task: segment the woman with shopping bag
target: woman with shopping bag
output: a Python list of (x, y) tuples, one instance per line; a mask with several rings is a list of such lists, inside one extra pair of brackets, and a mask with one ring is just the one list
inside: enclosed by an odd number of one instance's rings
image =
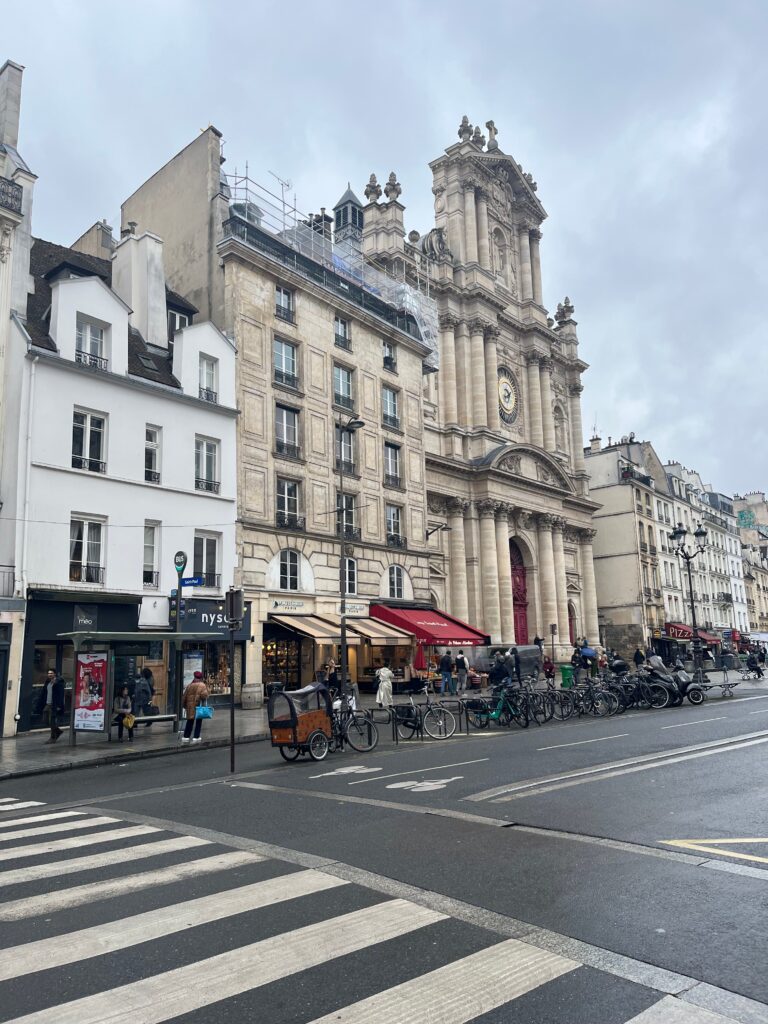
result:
[(184, 690), (182, 701), (186, 716), (183, 734), (180, 741), (184, 744), (201, 742), (201, 735), (202, 721), (204, 717), (212, 717), (212, 709), (207, 706), (207, 700), (209, 696), (209, 692), (203, 681), (203, 673), (195, 670), (192, 680)]

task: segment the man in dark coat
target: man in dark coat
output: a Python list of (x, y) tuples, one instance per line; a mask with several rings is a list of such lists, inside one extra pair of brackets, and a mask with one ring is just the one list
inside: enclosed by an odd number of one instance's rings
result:
[(37, 706), (37, 712), (47, 717), (50, 727), (50, 736), (46, 744), (56, 743), (63, 731), (58, 724), (59, 718), (64, 715), (65, 703), (65, 681), (52, 668), (47, 671), (47, 677), (39, 695)]
[(520, 657), (516, 647), (513, 647), (508, 650), (504, 660), (508, 678), (511, 683), (517, 682), (519, 686), (521, 683), (521, 678)]
[(633, 656), (636, 672), (645, 661), (645, 655), (638, 646)]

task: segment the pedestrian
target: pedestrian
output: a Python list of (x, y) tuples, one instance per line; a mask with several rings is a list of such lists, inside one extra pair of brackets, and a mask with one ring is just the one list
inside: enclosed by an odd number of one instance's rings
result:
[(441, 682), (440, 693), (444, 694), (447, 688), (450, 695), (455, 693), (455, 686), (453, 678), (453, 662), (450, 653), (447, 649), (442, 656), (439, 663), (439, 670), (441, 674)]
[(469, 666), (468, 662), (464, 654), (463, 650), (459, 650), (456, 659), (457, 685), (459, 693), (466, 692)]
[(582, 665), (582, 658), (580, 650), (578, 647), (574, 647), (574, 649), (570, 659), (570, 663), (573, 670), (573, 677), (574, 685), (578, 685), (580, 680), (580, 676)]
[(547, 682), (554, 682), (555, 676), (555, 666), (549, 655), (545, 655), (543, 662), (543, 669)]
[(541, 654), (543, 654), (543, 647), (544, 639), (536, 635), (533, 642), (535, 646), (538, 646)]
[(326, 684), (329, 689), (338, 690), (338, 683), (339, 683), (337, 670), (335, 661), (331, 658), (326, 666)]
[(748, 657), (746, 664), (748, 669), (756, 674), (757, 678), (763, 678), (764, 673), (754, 652), (751, 652)]
[(201, 737), (202, 719), (196, 717), (196, 708), (202, 705), (208, 698), (209, 692), (203, 681), (203, 675), (201, 671), (195, 671), (192, 680), (184, 690), (182, 701), (186, 716), (184, 732), (180, 742), (185, 743), (200, 743)]
[(393, 683), (394, 675), (390, 667), (388, 661), (384, 665), (377, 670), (376, 675), (379, 683), (376, 695), (376, 702), (379, 707), (391, 707), (393, 704)]
[(633, 656), (633, 660), (635, 665), (636, 673), (645, 662), (645, 655), (642, 651), (638, 645)]
[(760, 645), (757, 655), (757, 659), (759, 664), (761, 668), (764, 668), (766, 661), (766, 653), (764, 648)]
[(507, 677), (507, 671), (504, 659), (501, 651), (496, 651), (495, 655), (488, 674), (488, 682), (491, 687), (503, 685)]
[(45, 744), (53, 744), (58, 740), (63, 730), (59, 727), (58, 722), (65, 709), (65, 681), (54, 669), (49, 669), (46, 679), (39, 696), (36, 709), (39, 714), (43, 715), (50, 728), (50, 735)]
[[(134, 715), (144, 715), (148, 706), (150, 705), (154, 690), (149, 681), (141, 672), (136, 678), (135, 683), (133, 697), (133, 705)], [(151, 679), (151, 671), (149, 674)]]
[(504, 661), (510, 683), (516, 682), (519, 687), (521, 684), (521, 674), (520, 659), (518, 651), (516, 647), (511, 647), (507, 652)]
[(135, 717), (132, 711), (132, 701), (129, 692), (129, 687), (125, 685), (121, 687), (119, 694), (114, 699), (113, 706), (114, 720), (118, 727), (118, 742), (122, 742), (124, 730), (127, 727), (129, 742), (133, 742), (133, 738)]

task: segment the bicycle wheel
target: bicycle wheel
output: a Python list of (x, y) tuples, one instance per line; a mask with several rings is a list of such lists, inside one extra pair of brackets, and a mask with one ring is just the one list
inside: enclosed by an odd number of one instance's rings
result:
[(446, 709), (438, 706), (432, 706), (426, 712), (423, 719), (423, 726), (425, 731), (431, 738), (438, 739), (445, 739), (449, 738), (454, 734), (456, 727), (456, 721), (454, 715)]
[(514, 701), (507, 699), (504, 710), (506, 717), (505, 725), (510, 726), (513, 720), (520, 728), (528, 728), (530, 718), (527, 704), (523, 701)]
[(589, 712), (596, 717), (606, 717), (609, 715), (612, 703), (608, 698), (608, 695), (601, 691), (596, 691), (591, 694), (590, 699)]
[(329, 741), (327, 736), (321, 730), (316, 730), (309, 736), (307, 745), (310, 757), (315, 761), (321, 761), (327, 756), (329, 749)]
[(554, 718), (560, 721), (564, 721), (568, 719), (573, 715), (574, 709), (574, 703), (569, 691), (552, 691)]
[(356, 714), (348, 720), (345, 731), (346, 740), (353, 749), (359, 752), (366, 752), (371, 750), (378, 744), (378, 730), (374, 722), (367, 715)]
[(666, 707), (669, 702), (670, 696), (669, 692), (665, 687), (660, 684), (652, 684), (649, 686), (650, 696), (650, 706), (655, 709), (662, 709)]
[(419, 727), (419, 711), (415, 708), (400, 708), (393, 710), (397, 717), (397, 733), (400, 739), (407, 740), (412, 739), (417, 732)]
[(280, 746), (279, 751), (284, 760), (291, 762), (296, 760), (299, 756), (300, 750), (295, 747), (293, 748), (284, 746)]
[(549, 721), (553, 715), (553, 707), (549, 700), (547, 700), (544, 694), (534, 693), (529, 700), (529, 709), (530, 717), (535, 721), (537, 725), (542, 725)]
[(466, 712), (469, 723), (474, 727), (480, 729), (488, 728), (490, 724), (490, 708), (486, 702), (475, 699), (466, 703)]

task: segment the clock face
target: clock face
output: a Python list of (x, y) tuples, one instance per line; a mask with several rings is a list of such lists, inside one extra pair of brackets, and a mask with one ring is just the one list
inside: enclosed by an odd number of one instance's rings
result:
[(506, 367), (498, 367), (498, 385), (499, 411), (502, 421), (508, 424), (513, 423), (517, 417), (519, 400), (519, 392), (515, 375)]

